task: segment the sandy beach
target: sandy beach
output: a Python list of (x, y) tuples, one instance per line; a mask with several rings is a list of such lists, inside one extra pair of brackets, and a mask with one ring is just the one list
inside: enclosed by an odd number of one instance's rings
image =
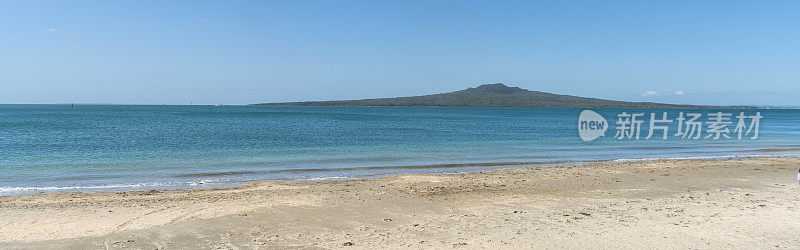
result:
[(0, 248), (127, 248), (156, 249), (195, 248), (251, 249), (262, 248), (625, 248), (800, 248), (800, 189), (795, 179), (800, 161), (794, 158), (754, 158), (750, 159), (678, 160), (597, 163), (574, 166), (528, 167), (456, 174), (418, 174), (351, 180), (288, 182), (264, 182), (221, 188), (111, 192), (64, 192), (31, 194), (0, 197)]

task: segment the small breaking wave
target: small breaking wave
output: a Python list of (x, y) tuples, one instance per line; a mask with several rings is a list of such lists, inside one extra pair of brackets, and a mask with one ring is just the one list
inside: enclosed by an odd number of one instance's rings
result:
[(742, 154), (740, 155), (721, 155), (699, 156), (677, 157), (665, 157), (643, 158), (623, 158), (612, 160), (612, 162), (626, 162), (647, 161), (670, 160), (682, 160), (705, 159), (739, 159), (743, 158), (766, 157), (770, 158), (787, 157), (800, 157), (800, 154)]
[[(294, 169), (254, 171), (219, 172), (173, 175), (167, 178), (187, 178), (200, 180), (125, 184), (90, 185), (56, 186), (0, 187), (0, 195), (8, 195), (43, 192), (70, 191), (119, 191), (153, 189), (172, 189), (221, 186), (262, 181), (319, 181), (367, 178), (406, 173), (402, 169), (422, 171), (412, 173), (429, 173), (434, 169), (447, 169), (456, 170), (460, 173), (481, 170), (530, 166), (538, 166), (542, 167), (575, 164), (599, 163), (608, 162), (631, 162), (669, 160), (735, 159), (761, 157), (775, 158), (780, 157), (800, 157), (800, 153), (781, 151), (785, 153), (735, 154), (690, 156), (668, 157), (630, 158), (582, 160), (548, 161), (490, 162), (476, 163), (460, 163), (421, 165), (387, 166), (354, 167), (350, 168)], [(316, 176), (284, 176), (276, 178), (266, 177), (271, 174), (288, 173), (293, 174), (323, 172)], [(227, 179), (206, 179), (221, 176)], [(357, 172), (365, 170), (372, 173)]]
[(166, 182), (146, 183), (124, 184), (94, 185), (70, 186), (54, 186), (32, 187), (0, 187), (0, 195), (18, 194), (27, 193), (43, 192), (62, 191), (79, 191), (83, 190), (87, 191), (104, 190), (106, 191), (111, 190), (129, 190), (155, 188), (166, 188), (173, 187), (177, 188), (184, 187), (192, 187), (210, 185), (218, 185), (228, 183), (227, 181), (215, 180), (197, 180), (199, 181), (177, 182)]

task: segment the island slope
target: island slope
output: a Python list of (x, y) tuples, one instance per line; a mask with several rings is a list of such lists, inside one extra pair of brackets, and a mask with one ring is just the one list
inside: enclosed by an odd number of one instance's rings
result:
[[(463, 90), (445, 93), (419, 96), (354, 100), (289, 102), (275, 103), (260, 103), (255, 105), (307, 106), (428, 106), (451, 107), (563, 107), (586, 108), (714, 108), (710, 106), (683, 105), (646, 102), (630, 102), (600, 99), (557, 94), (528, 90), (517, 87), (510, 87), (500, 83), (486, 84)], [(727, 108), (749, 108), (747, 107), (723, 107)]]

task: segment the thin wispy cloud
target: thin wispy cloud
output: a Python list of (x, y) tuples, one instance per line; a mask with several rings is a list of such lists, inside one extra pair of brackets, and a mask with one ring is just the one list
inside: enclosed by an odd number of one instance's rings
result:
[(60, 33), (64, 33), (71, 36), (80, 36), (80, 34), (78, 33), (66, 31), (67, 32), (54, 28), (47, 28), (42, 30), (45, 32)]
[[(65, 31), (64, 31), (54, 28), (47, 28), (42, 30), (45, 32), (52, 33), (58, 33), (58, 35), (53, 35), (56, 37), (64, 37), (65, 34), (72, 37), (77, 37), (81, 34), (73, 32)], [(69, 45), (65, 47), (64, 48), (65, 51), (74, 51), (81, 52), (86, 51), (85, 47), (84, 47), (72, 44), (74, 45)], [(78, 38), (73, 38), (70, 40), (74, 40)]]
[(641, 95), (643, 96), (653, 96), (658, 95), (658, 92), (650, 90), (646, 90), (648, 91), (644, 91), (646, 92)]
[(67, 46), (66, 49), (68, 51), (75, 51), (82, 52), (87, 50), (84, 47), (76, 45), (69, 45), (71, 46)]
[(680, 90), (673, 93), (676, 95), (683, 95), (686, 93), (684, 91)]

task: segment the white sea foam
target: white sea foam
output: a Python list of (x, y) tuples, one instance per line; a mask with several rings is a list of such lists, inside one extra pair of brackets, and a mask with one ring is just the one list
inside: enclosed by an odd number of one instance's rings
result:
[(329, 177), (316, 177), (312, 178), (300, 179), (298, 180), (315, 181), (327, 180), (342, 179), (351, 179), (355, 177), (345, 176), (331, 176)]
[(127, 190), (149, 188), (180, 187), (193, 186), (210, 185), (224, 183), (220, 180), (215, 180), (209, 179), (207, 180), (202, 180), (187, 182), (172, 182), (150, 183), (121, 184), (99, 185), (73, 186), (54, 186), (32, 187), (0, 187), (0, 195), (5, 194), (14, 194), (39, 192), (62, 191), (89, 190)]
[(669, 160), (680, 160), (703, 159), (724, 159), (731, 158), (736, 159), (740, 158), (761, 157), (800, 157), (800, 154), (742, 154), (738, 155), (720, 155), (702, 156), (680, 157), (668, 157), (646, 158), (624, 158), (612, 160), (615, 162), (623, 162), (646, 161)]

